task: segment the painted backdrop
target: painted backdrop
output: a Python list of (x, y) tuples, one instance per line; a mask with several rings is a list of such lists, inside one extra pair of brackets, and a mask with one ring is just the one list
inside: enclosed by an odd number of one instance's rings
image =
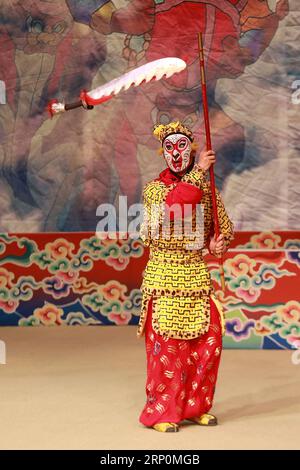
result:
[[(137, 325), (141, 305), (141, 295), (140, 288), (142, 273), (148, 259), (148, 252), (139, 239), (100, 240), (92, 233), (77, 233), (67, 234), (54, 233), (50, 234), (12, 234), (0, 236), (0, 324), (22, 326), (102, 325)], [(221, 292), (217, 259), (213, 257), (207, 258), (217, 297), (224, 305), (226, 316), (226, 335), (224, 341), (225, 347), (238, 348), (268, 348), (273, 349), (300, 348), (300, 313), (299, 290), (300, 281), (299, 232), (241, 232), (237, 234), (231, 248), (226, 255), (224, 265), (226, 284), (226, 293)]]
[[(0, 230), (13, 232), (94, 231), (97, 223), (96, 208), (102, 203), (113, 202), (117, 207), (119, 195), (127, 195), (129, 204), (140, 201), (143, 185), (158, 174), (163, 167), (163, 161), (157, 154), (157, 143), (150, 133), (155, 123), (181, 119), (194, 130), (201, 147), (204, 143), (197, 45), (197, 34), (200, 29), (204, 33), (213, 143), (219, 159), (216, 168), (217, 184), (238, 230), (294, 230), (299, 228), (300, 208), (295, 202), (298, 196), (299, 166), (297, 162), (300, 134), (296, 79), (300, 79), (299, 63), (300, 43), (300, 3), (296, 0), (130, 0), (21, 0), (0, 0), (0, 204)], [(177, 56), (187, 61), (188, 67), (186, 71), (169, 79), (132, 90), (89, 112), (80, 109), (50, 120), (45, 110), (48, 100), (54, 98), (76, 101), (81, 89), (90, 89), (106, 82), (133, 67), (166, 56)]]

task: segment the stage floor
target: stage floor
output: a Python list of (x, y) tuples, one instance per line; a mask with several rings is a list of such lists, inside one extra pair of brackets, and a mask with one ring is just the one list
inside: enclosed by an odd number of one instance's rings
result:
[(1, 327), (0, 339), (6, 342), (7, 352), (7, 365), (0, 365), (1, 384), (0, 389), (0, 449), (200, 449), (300, 449), (300, 365), (292, 365), (292, 351), (270, 351), (226, 350), (223, 354), (213, 412), (219, 417), (220, 426), (208, 428), (186, 423), (177, 434), (162, 434), (138, 424), (138, 416), (145, 402), (145, 363), (144, 340), (136, 340), (136, 327), (120, 327)]

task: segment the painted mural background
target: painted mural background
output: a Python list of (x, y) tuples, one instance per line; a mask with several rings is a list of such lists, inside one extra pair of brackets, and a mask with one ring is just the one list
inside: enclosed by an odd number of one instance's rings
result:
[[(300, 69), (300, 4), (295, 0), (113, 0), (0, 0), (0, 228), (1, 232), (0, 287), (0, 325), (93, 324), (124, 324), (137, 322), (140, 298), (139, 286), (146, 253), (138, 241), (102, 244), (93, 236), (97, 223), (96, 208), (103, 203), (112, 203), (118, 208), (119, 195), (127, 196), (128, 205), (140, 201), (144, 184), (158, 175), (164, 166), (151, 131), (154, 124), (179, 119), (192, 128), (201, 147), (204, 143), (197, 49), (197, 34), (200, 29), (204, 35), (213, 146), (217, 153), (216, 180), (237, 232), (234, 250), (228, 254), (227, 264), (229, 289), (224, 300), (228, 314), (226, 344), (231, 347), (288, 347), (299, 344), (300, 331), (299, 314), (299, 207)], [(133, 67), (164, 56), (176, 56), (185, 60), (188, 66), (186, 71), (169, 79), (131, 90), (91, 111), (77, 110), (49, 119), (45, 108), (51, 98), (75, 101), (81, 89), (91, 89), (116, 77)]]
[[(102, 203), (112, 202), (117, 205), (119, 195), (127, 195), (129, 204), (140, 201), (143, 185), (158, 174), (165, 164), (157, 154), (157, 143), (150, 133), (154, 123), (180, 119), (193, 128), (200, 146), (204, 145), (197, 43), (197, 34), (200, 29), (204, 34), (213, 142), (219, 158), (216, 167), (217, 182), (237, 230), (295, 230), (299, 228), (299, 206), (295, 203), (299, 190), (297, 186), (300, 171), (297, 162), (299, 146), (299, 108), (292, 98), (297, 98), (296, 80), (300, 79), (299, 64), (300, 43), (299, 32), (300, 4), (295, 0), (198, 0), (194, 1), (170, 0), (67, 0), (0, 0), (0, 162), (1, 170), (0, 201), (1, 205), (0, 230), (13, 232), (94, 231), (97, 223), (96, 208)], [(75, 101), (81, 89), (91, 89), (112, 79), (133, 67), (164, 56), (178, 56), (188, 63), (188, 70), (169, 79), (131, 90), (89, 112), (80, 109), (50, 120), (44, 108), (51, 97)], [(87, 12), (89, 4), (97, 10), (87, 25)]]
[[(0, 324), (22, 326), (101, 325), (137, 325), (141, 305), (141, 295), (140, 288), (142, 273), (148, 259), (148, 252), (139, 239), (99, 240), (95, 235), (88, 233), (78, 233), (66, 234), (54, 233), (50, 234), (3, 234), (0, 238)], [(299, 232), (241, 232), (236, 235), (224, 264), (226, 284), (225, 294), (220, 290), (217, 258), (207, 257), (216, 295), (225, 307), (226, 325), (225, 347), (236, 348), (260, 348), (273, 349), (300, 348), (300, 312), (299, 291), (300, 279)]]

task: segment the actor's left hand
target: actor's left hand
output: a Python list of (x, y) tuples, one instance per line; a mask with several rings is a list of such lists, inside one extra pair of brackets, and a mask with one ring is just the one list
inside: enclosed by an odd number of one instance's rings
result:
[(224, 238), (223, 234), (220, 234), (218, 238), (215, 237), (215, 235), (211, 238), (209, 246), (209, 251), (217, 257), (221, 257), (223, 253), (225, 253), (226, 250)]
[(213, 165), (216, 161), (216, 155), (214, 151), (212, 150), (202, 150), (200, 154), (199, 161), (199, 163), (198, 164), (201, 169), (205, 171), (208, 171), (212, 164)]

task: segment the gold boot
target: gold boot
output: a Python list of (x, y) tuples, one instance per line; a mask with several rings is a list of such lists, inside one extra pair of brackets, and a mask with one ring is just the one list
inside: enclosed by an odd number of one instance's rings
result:
[(191, 418), (188, 420), (195, 422), (200, 425), (205, 426), (214, 426), (218, 424), (217, 418), (214, 415), (208, 414), (205, 413), (199, 417)]
[(154, 429), (159, 432), (178, 432), (179, 430), (179, 426), (175, 423), (166, 422), (164, 423), (158, 423), (152, 426), (153, 428)]

